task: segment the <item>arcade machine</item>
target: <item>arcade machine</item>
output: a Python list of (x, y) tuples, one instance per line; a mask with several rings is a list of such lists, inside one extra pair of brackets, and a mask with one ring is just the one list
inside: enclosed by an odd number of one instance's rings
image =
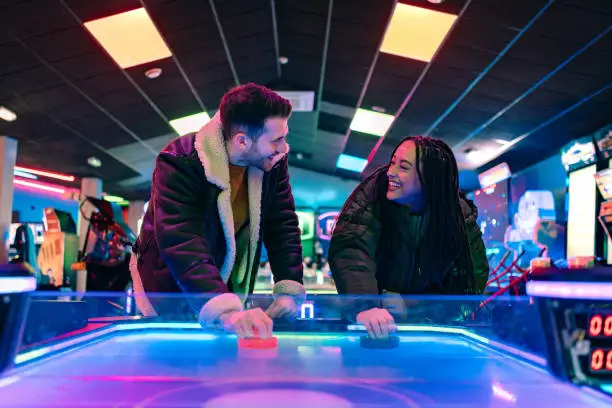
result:
[(332, 291), (335, 290), (335, 287), (329, 266), (328, 257), (329, 248), (334, 228), (337, 220), (340, 214), (340, 210), (336, 208), (320, 208), (318, 212), (316, 229), (315, 256), (317, 266), (317, 283), (321, 285), (326, 284), (333, 288)]
[(501, 260), (505, 252), (504, 236), (509, 224), (510, 181), (511, 173), (507, 163), (502, 163), (478, 175), (481, 188), (468, 196), (468, 198), (473, 200), (478, 209), (478, 223), (482, 233), (490, 265), (497, 265)]
[(323, 259), (327, 259), (329, 247), (335, 224), (340, 213), (340, 210), (334, 209), (320, 208), (317, 215), (316, 231), (316, 235), (321, 247), (321, 255)]
[(602, 197), (605, 201), (601, 203), (599, 211), (598, 219), (608, 238), (606, 248), (607, 253), (606, 262), (608, 265), (612, 264), (612, 184), (612, 167), (604, 170), (600, 171), (595, 174), (595, 182)]
[(607, 236), (606, 242), (606, 250), (605, 259), (607, 264), (612, 265), (612, 239), (610, 234), (609, 225), (606, 221), (610, 221), (610, 213), (612, 204), (607, 202), (612, 198), (612, 177), (609, 168), (612, 168), (612, 125), (609, 125), (596, 132), (594, 137), (602, 160), (602, 167), (607, 167), (596, 174), (595, 179), (602, 198), (605, 202), (601, 202), (598, 220), (603, 226)]
[(72, 263), (76, 261), (78, 250), (78, 240), (76, 230), (76, 225), (70, 213), (49, 207), (44, 209), (43, 214), (43, 223), (45, 227), (44, 238), (38, 254), (37, 262), (40, 270), (40, 276), (38, 280), (38, 290), (56, 290), (63, 287), (74, 289), (76, 284), (76, 278), (71, 268)]
[(12, 223), (9, 230), (8, 251), (8, 255), (9, 263), (16, 264), (20, 264), (25, 263), (37, 270), (37, 264), (36, 259), (42, 240), (44, 231), (41, 224), (25, 223)]
[(315, 229), (315, 213), (310, 209), (297, 209), (296, 213), (298, 217), (300, 232), (301, 230), (301, 241), (303, 249), (303, 257), (313, 259), (314, 253)]
[[(80, 262), (85, 264), (87, 273), (86, 286), (87, 291), (125, 291), (131, 284), (129, 265), (133, 245), (138, 237), (124, 221), (122, 211), (119, 205), (104, 200), (91, 197), (86, 197), (81, 204), (80, 209), (85, 220), (89, 222), (86, 238), (79, 258)], [(85, 202), (91, 204), (95, 208), (88, 217), (83, 210)]]
[(567, 200), (568, 216), (567, 225), (566, 258), (596, 256), (598, 249), (596, 243), (596, 213), (598, 202), (596, 186), (592, 179), (597, 171), (597, 151), (592, 136), (586, 136), (571, 142), (561, 149), (561, 160), (568, 174), (567, 181), (568, 193)]
[[(315, 280), (314, 264), (315, 244), (315, 216), (313, 210), (302, 208), (298, 208), (296, 212), (298, 219), (301, 236), (301, 243), (303, 251), (304, 275), (305, 285), (308, 280)], [(268, 261), (265, 245), (262, 249), (259, 269), (255, 287), (255, 293), (264, 294), (271, 292), (274, 283), (271, 268)]]

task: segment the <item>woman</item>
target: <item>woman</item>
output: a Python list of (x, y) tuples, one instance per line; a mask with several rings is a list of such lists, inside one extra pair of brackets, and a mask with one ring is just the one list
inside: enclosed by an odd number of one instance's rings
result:
[[(478, 294), (483, 292), (488, 276), (489, 268), (481, 233), (476, 222), (477, 208), (459, 192), (457, 163), (450, 147), (442, 141), (430, 137), (417, 136), (404, 139), (395, 149), (390, 163), (374, 172), (358, 185), (346, 202), (336, 224), (330, 246), (329, 259), (333, 277), (340, 294), (377, 295), (384, 293), (409, 294)], [(394, 319), (386, 309), (372, 307), (357, 314), (357, 321), (365, 325), (371, 336), (384, 338), (394, 328)]]

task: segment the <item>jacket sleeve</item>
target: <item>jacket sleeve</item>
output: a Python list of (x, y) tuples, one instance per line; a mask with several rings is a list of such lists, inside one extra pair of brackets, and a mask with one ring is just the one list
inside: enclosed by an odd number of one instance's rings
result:
[(460, 202), (466, 223), (466, 229), (474, 270), (474, 276), (477, 293), (483, 293), (489, 276), (489, 269), (488, 259), (486, 253), (486, 248), (482, 237), (482, 233), (477, 223), (478, 213), (477, 206), (462, 193), (460, 195)]
[(304, 295), (301, 235), (298, 218), (296, 212), (294, 198), (292, 194), (288, 169), (288, 160), (284, 159), (279, 168), (279, 173), (271, 203), (265, 215), (263, 230), (263, 238), (275, 283), (273, 290), (274, 295), (287, 294), (298, 296)]
[[(163, 151), (158, 157), (153, 179), (154, 187), (153, 203), (155, 215), (154, 228), (161, 257), (169, 268), (176, 281), (183, 291), (189, 293), (206, 293), (229, 294), (209, 300), (202, 310), (207, 319), (213, 320), (226, 311), (242, 308), (242, 304), (236, 295), (230, 294), (211, 255), (208, 242), (205, 236), (206, 192), (202, 167), (194, 164), (194, 160), (187, 157), (182, 157)], [(194, 309), (203, 306), (204, 302), (192, 301)]]
[(380, 235), (381, 226), (374, 203), (370, 203), (362, 183), (356, 188), (347, 201), (335, 225), (329, 251), (329, 258), (330, 268), (339, 294), (364, 295), (378, 295), (379, 293), (376, 277), (376, 252)]
[(486, 253), (486, 249), (480, 229), (475, 221), (469, 221), (466, 225), (467, 232), (474, 270), (474, 275), (477, 293), (483, 293), (485, 289), (489, 276), (489, 271), (490, 269)]

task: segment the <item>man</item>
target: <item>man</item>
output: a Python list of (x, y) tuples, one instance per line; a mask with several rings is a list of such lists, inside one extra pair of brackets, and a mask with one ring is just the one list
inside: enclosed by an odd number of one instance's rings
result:
[[(233, 89), (223, 96), (218, 113), (196, 134), (191, 134), (175, 139), (159, 154), (153, 175), (151, 198), (134, 251), (135, 255), (131, 269), (135, 292), (182, 292), (189, 295), (189, 301), (182, 303), (176, 298), (137, 296), (137, 303), (144, 315), (184, 314), (191, 315), (196, 311), (203, 325), (219, 324), (240, 336), (271, 336), (272, 318), (295, 312), (296, 304), (305, 293), (303, 286), (302, 253), (298, 220), (289, 180), (286, 136), (288, 132), (288, 121), (292, 108), (288, 101), (267, 88), (253, 84), (247, 84)], [(277, 298), (265, 314), (261, 309), (243, 310), (244, 297), (253, 291), (263, 242), (266, 246), (275, 281), (273, 292)], [(196, 294), (213, 294), (201, 300)]]

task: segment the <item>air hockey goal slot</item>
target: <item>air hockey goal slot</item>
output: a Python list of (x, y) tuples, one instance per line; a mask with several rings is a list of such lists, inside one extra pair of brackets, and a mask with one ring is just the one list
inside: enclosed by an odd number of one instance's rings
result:
[(0, 266), (0, 376), (13, 366), (13, 362), (19, 346), (22, 335), (29, 302), (29, 293), (36, 289), (36, 279), (32, 270), (23, 264), (9, 264)]

